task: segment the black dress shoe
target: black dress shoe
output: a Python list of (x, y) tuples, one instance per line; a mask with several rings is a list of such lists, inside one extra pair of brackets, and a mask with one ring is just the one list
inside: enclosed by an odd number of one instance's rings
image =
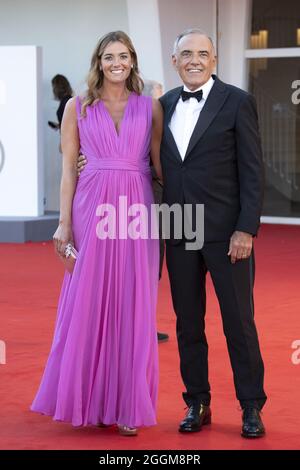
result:
[(260, 415), (260, 411), (256, 408), (252, 407), (248, 407), (243, 410), (243, 415), (242, 417), (243, 423), (241, 436), (247, 438), (256, 438), (261, 437), (265, 435), (265, 429), (262, 421)]
[(168, 341), (169, 337), (169, 335), (165, 333), (157, 332), (157, 336), (158, 340), (159, 343)]
[(184, 433), (199, 432), (203, 425), (211, 424), (211, 412), (210, 407), (202, 404), (196, 405), (191, 405), (188, 410), (184, 419), (180, 424), (179, 428), (179, 432)]

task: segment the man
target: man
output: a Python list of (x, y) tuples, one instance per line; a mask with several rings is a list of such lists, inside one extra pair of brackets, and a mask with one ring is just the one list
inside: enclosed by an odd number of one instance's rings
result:
[(208, 379), (208, 346), (206, 341), (204, 320), (206, 307), (205, 276), (208, 270), (211, 275), (220, 306), (224, 330), (233, 371), (236, 394), (243, 410), (242, 437), (262, 437), (266, 433), (259, 413), (266, 400), (263, 385), (264, 370), (253, 315), (253, 291), (254, 269), (253, 239), (258, 230), (263, 197), (263, 167), (255, 101), (253, 97), (244, 91), (224, 83), (212, 74), (215, 68), (216, 58), (212, 41), (198, 29), (184, 31), (177, 37), (172, 58), (175, 67), (185, 86), (168, 91), (161, 99), (164, 112), (164, 133), (161, 149), (161, 161), (163, 170), (164, 190), (163, 201), (170, 206), (174, 204), (204, 204), (204, 243), (202, 249), (187, 251), (185, 238), (167, 240), (166, 255), (174, 309), (177, 317), (177, 334), (180, 358), (181, 375), (186, 388), (183, 397), (188, 407), (188, 412), (178, 428), (181, 433), (199, 432), (202, 426), (211, 422), (210, 399), (210, 387)]

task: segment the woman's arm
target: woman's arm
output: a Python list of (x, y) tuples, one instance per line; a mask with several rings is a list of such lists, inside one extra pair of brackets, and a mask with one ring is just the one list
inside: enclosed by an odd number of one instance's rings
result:
[(63, 165), (60, 195), (60, 216), (59, 225), (53, 237), (56, 250), (60, 255), (64, 255), (66, 244), (73, 241), (72, 228), (72, 203), (77, 181), (77, 160), (80, 146), (79, 141), (79, 137), (77, 124), (76, 105), (76, 98), (72, 98), (68, 102), (66, 106), (62, 122), (61, 131), (61, 141), (63, 157)]
[(162, 172), (160, 160), (160, 148), (162, 136), (163, 128), (163, 112), (162, 107), (159, 101), (155, 99), (152, 99), (152, 128), (151, 151), (151, 159), (158, 179), (162, 182), (163, 178), (162, 177)]

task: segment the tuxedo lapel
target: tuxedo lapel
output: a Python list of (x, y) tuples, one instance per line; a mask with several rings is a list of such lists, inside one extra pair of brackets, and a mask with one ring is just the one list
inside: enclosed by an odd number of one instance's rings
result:
[(173, 135), (170, 129), (169, 125), (173, 114), (182, 91), (183, 87), (178, 87), (180, 88), (176, 88), (169, 98), (169, 102), (167, 104), (165, 108), (164, 123), (164, 135), (167, 144), (170, 148), (175, 157), (182, 163), (182, 159), (179, 152), (178, 148)]
[(216, 77), (215, 82), (210, 92), (202, 110), (200, 114), (189, 143), (185, 157), (185, 159), (187, 158), (194, 147), (200, 139), (208, 127), (209, 127), (219, 111), (227, 97), (228, 93), (225, 84)]

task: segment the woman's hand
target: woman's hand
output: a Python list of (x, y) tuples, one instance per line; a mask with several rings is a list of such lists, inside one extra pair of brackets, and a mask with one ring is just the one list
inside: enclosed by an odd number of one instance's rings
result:
[(69, 224), (60, 223), (56, 231), (53, 236), (53, 239), (56, 253), (60, 256), (65, 256), (65, 252), (66, 246), (69, 242), (73, 244), (73, 235), (71, 225)]

